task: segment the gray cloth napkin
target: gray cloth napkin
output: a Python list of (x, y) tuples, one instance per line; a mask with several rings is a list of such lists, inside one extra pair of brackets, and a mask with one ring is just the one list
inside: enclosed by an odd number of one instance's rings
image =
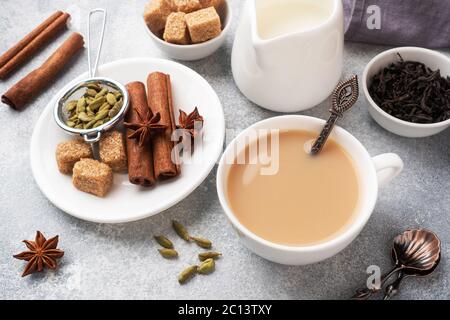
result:
[[(399, 46), (417, 46), (435, 48), (450, 47), (450, 0), (343, 0), (345, 14), (346, 28), (346, 32), (345, 36), (346, 40), (352, 41)], [(376, 22), (373, 18), (375, 12), (379, 12), (380, 20), (379, 29), (376, 28)], [(370, 26), (375, 29), (370, 29), (367, 25), (368, 21)]]

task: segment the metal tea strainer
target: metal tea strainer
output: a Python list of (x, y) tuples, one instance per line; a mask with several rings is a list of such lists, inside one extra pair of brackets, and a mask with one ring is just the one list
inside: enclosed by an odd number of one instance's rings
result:
[[(98, 158), (98, 147), (97, 143), (100, 139), (102, 134), (116, 126), (125, 116), (129, 103), (129, 97), (128, 92), (124, 86), (115, 80), (103, 77), (95, 77), (97, 69), (105, 31), (107, 13), (105, 9), (95, 9), (89, 12), (87, 31), (88, 44), (87, 42), (88, 54), (88, 79), (78, 82), (60, 96), (57, 100), (54, 110), (54, 118), (59, 127), (69, 133), (82, 136), (86, 142), (91, 144), (94, 153), (94, 157)], [(64, 107), (68, 100), (73, 98), (77, 95), (82, 96), (81, 90), (93, 83), (97, 83), (104, 87), (118, 91), (122, 94), (123, 100), (123, 104), (119, 112), (109, 121), (97, 127), (89, 129), (78, 129), (70, 127), (66, 124), (69, 114)], [(91, 62), (91, 49), (90, 28), (91, 16), (96, 13), (103, 13), (102, 26), (98, 49), (93, 68)]]

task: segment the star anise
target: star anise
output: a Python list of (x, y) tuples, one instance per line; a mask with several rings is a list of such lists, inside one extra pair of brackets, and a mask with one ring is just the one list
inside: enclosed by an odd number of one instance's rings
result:
[(65, 253), (61, 250), (56, 248), (58, 243), (58, 235), (52, 238), (47, 240), (41, 232), (37, 230), (35, 241), (27, 240), (23, 240), (23, 241), (29, 250), (20, 253), (13, 256), (16, 259), (28, 261), (28, 262), (23, 272), (22, 277), (26, 276), (35, 272), (42, 272), (45, 266), (51, 269), (57, 269), (57, 263), (56, 259), (61, 258)]
[(185, 112), (181, 110), (180, 109), (179, 121), (179, 125), (177, 125), (177, 128), (186, 130), (190, 135), (194, 139), (200, 132), (203, 126), (204, 121), (203, 117), (199, 114), (198, 109), (196, 106), (195, 108), (189, 115)]
[(138, 116), (139, 120), (138, 122), (130, 123), (125, 122), (124, 125), (127, 128), (135, 131), (127, 137), (130, 139), (134, 139), (138, 140), (140, 147), (143, 147), (149, 140), (152, 134), (156, 131), (164, 130), (168, 126), (158, 123), (161, 119), (160, 113), (158, 111), (154, 116), (149, 109), (144, 117), (136, 108), (135, 110)]

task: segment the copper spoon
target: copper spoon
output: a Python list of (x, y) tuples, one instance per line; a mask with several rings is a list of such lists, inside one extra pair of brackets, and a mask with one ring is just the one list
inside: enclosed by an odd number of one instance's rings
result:
[(394, 291), (406, 275), (411, 276), (412, 274), (425, 276), (432, 273), (437, 266), (440, 260), (440, 241), (436, 235), (432, 232), (424, 229), (419, 229), (415, 230), (407, 230), (403, 233), (395, 237), (393, 247), (391, 253), (395, 265), (392, 270), (381, 277), (380, 287), (359, 289), (351, 299), (362, 300), (368, 299), (373, 294), (379, 291), (393, 274), (399, 272), (397, 279), (392, 285), (395, 285), (390, 290)]
[(401, 262), (412, 267), (408, 267), (400, 271), (396, 280), (385, 288), (385, 293), (384, 300), (389, 300), (398, 293), (400, 284), (405, 278), (412, 277), (424, 277), (433, 273), (439, 264), (441, 255), (440, 250), (440, 242), (437, 236), (433, 232), (425, 230), (410, 230), (394, 239), (398, 246), (402, 246), (403, 248), (402, 252), (406, 255), (402, 257), (395, 256), (399, 252), (392, 249), (393, 259), (403, 260)]
[(358, 78), (355, 74), (351, 78), (345, 81), (341, 81), (338, 85), (334, 90), (332, 94), (332, 106), (330, 110), (331, 115), (311, 149), (310, 154), (315, 155), (319, 153), (322, 149), (326, 142), (334, 126), (338, 119), (342, 117), (344, 112), (350, 109), (357, 101), (359, 96), (359, 91)]

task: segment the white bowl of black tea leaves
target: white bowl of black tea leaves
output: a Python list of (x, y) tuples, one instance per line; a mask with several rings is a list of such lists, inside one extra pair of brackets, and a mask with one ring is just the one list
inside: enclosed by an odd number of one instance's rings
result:
[(450, 127), (450, 58), (433, 50), (415, 47), (401, 47), (386, 51), (373, 58), (365, 68), (363, 76), (363, 90), (368, 103), (369, 112), (375, 121), (381, 126), (392, 133), (406, 137), (427, 137), (438, 133)]

